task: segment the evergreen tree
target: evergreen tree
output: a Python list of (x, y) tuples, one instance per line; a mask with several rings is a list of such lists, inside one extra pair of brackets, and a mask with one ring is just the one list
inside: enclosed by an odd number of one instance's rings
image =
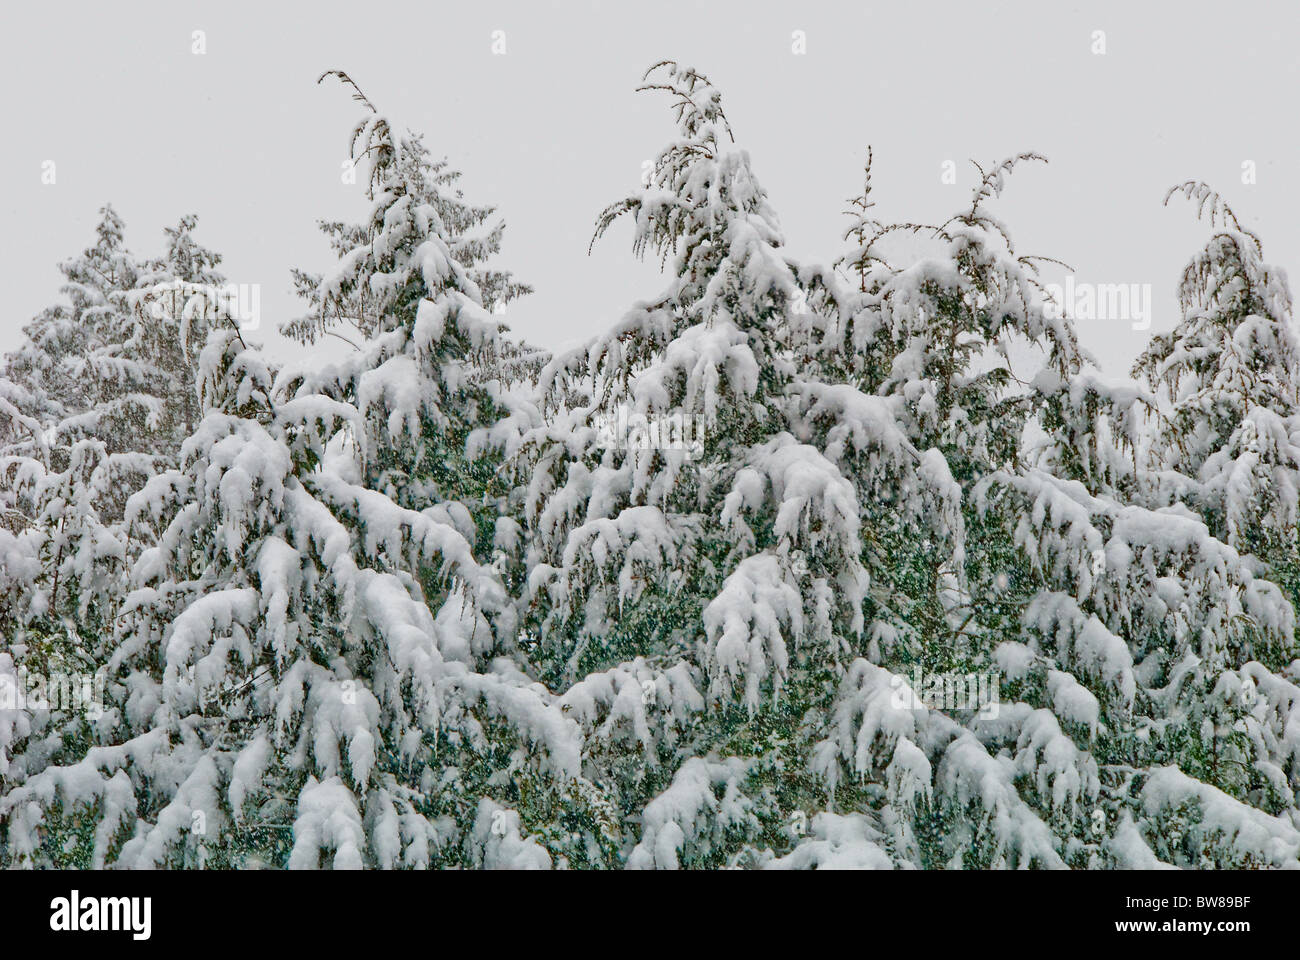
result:
[[(41, 675), (72, 668), (89, 672), (102, 664), (112, 646), (113, 622), (126, 591), (126, 570), (146, 543), (129, 532), (122, 521), (128, 496), (173, 462), (181, 442), (195, 423), (194, 351), (187, 338), (206, 336), (206, 302), (216, 298), (211, 286), (222, 279), (209, 269), (221, 259), (193, 241), (194, 217), (187, 217), (167, 233), (166, 253), (156, 261), (141, 264), (124, 247), (122, 221), (110, 207), (103, 208), (95, 245), (62, 266), (66, 302), (44, 311), (26, 328), (27, 340), (7, 358), (0, 384), (0, 434), (6, 441), (0, 453), (5, 520), (38, 570), (11, 598), (7, 614), (24, 647), (23, 668)], [(200, 302), (176, 303), (179, 287), (189, 284)]]
[[(177, 468), (155, 476), (127, 503), (126, 524), (160, 530), (133, 567), (116, 648), (109, 659), (111, 704), (93, 747), (25, 755), (22, 782), (2, 799), (10, 863), (49, 863), (48, 836), (77, 829), (88, 813), (97, 826), (76, 848), (85, 863), (131, 865), (269, 864), (415, 866), (488, 858), (504, 836), (526, 851), (536, 847), (507, 829), (482, 835), (478, 821), (508, 821), (506, 809), (470, 790), (499, 792), (502, 763), (545, 780), (574, 770), (577, 728), (520, 673), (491, 667), (497, 617), (508, 641), (511, 611), (498, 576), (473, 558), (473, 523), (464, 508), (411, 468), (440, 469), (458, 399), (484, 396), (467, 355), (499, 337), (433, 209), (410, 188), (385, 122), (362, 124), (378, 233), (347, 257), (333, 291), (391, 291), (367, 304), (371, 336), (355, 362), (318, 377), (272, 371), (216, 303), (196, 386), (205, 415), (181, 450)], [(410, 468), (419, 485), (394, 482), (394, 469)], [(189, 317), (191, 281), (175, 282)], [(465, 754), (463, 770), (439, 760)]]
[(991, 475), (976, 488), (976, 500), (1017, 546), (1019, 574), (1011, 579), (1010, 605), (1020, 613), (993, 654), (1015, 698), (1050, 712), (1089, 766), (1088, 789), (1070, 824), (1052, 807), (1070, 864), (1138, 866), (1161, 860), (1187, 865), (1234, 866), (1282, 863), (1294, 856), (1292, 829), (1274, 816), (1291, 803), (1293, 759), (1282, 735), (1293, 702), (1288, 681), (1273, 673), (1293, 644), (1294, 611), (1276, 585), (1258, 577), (1256, 566), (1182, 503), (1160, 502), (1151, 492), (1169, 488), (1171, 471), (1151, 473), (1140, 454), (1142, 424), (1156, 409), (1156, 398), (1131, 387), (1109, 387), (1087, 370), (1068, 378), (1039, 376), (1034, 383), (1045, 399), (1028, 463)]
[[(666, 61), (651, 68), (644, 88), (672, 95), (680, 136), (658, 155), (645, 189), (607, 209), (598, 220), (598, 237), (621, 214), (635, 218), (634, 249), (673, 258), (673, 280), (661, 296), (633, 308), (617, 326), (583, 350), (554, 361), (541, 377), (548, 410), (575, 396), (591, 397), (588, 406), (558, 415), (530, 439), (530, 523), (537, 660), (552, 683), (575, 683), (565, 695), (607, 747), (592, 751), (592, 779), (610, 791), (624, 817), (640, 817), (642, 832), (625, 839), (620, 859), (635, 867), (769, 862), (773, 849), (791, 845), (787, 818), (825, 798), (809, 771), (814, 743), (839, 726), (834, 705), (857, 695), (852, 678), (877, 668), (861, 658), (871, 645), (862, 614), (871, 579), (864, 561), (861, 491), (880, 490), (890, 482), (942, 503), (945, 480), (908, 440), (888, 403), (852, 388), (805, 377), (794, 350), (811, 329), (809, 282), (785, 252), (777, 221), (744, 153), (729, 149), (731, 136), (716, 88), (695, 70)], [(879, 837), (864, 814), (843, 831)], [(617, 755), (624, 738), (634, 738), (645, 759)]]
[(1184, 319), (1170, 333), (1155, 336), (1132, 370), (1167, 402), (1149, 451), (1158, 480), (1150, 492), (1160, 503), (1181, 497), (1203, 516), (1216, 536), (1265, 563), (1268, 574), (1287, 587), (1293, 602), (1300, 601), (1300, 555), (1297, 551), (1297, 492), (1300, 487), (1300, 418), (1300, 387), (1296, 381), (1300, 358), (1291, 313), (1291, 296), (1284, 272), (1264, 262), (1261, 239), (1241, 225), (1231, 208), (1205, 184), (1192, 181), (1170, 190), (1165, 202), (1178, 193), (1198, 202), (1198, 216), (1205, 216), (1217, 230), (1203, 249), (1186, 265), (1178, 290)]

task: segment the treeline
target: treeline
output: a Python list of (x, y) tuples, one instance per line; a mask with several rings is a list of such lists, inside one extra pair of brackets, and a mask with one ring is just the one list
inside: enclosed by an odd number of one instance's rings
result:
[[(328, 275), (294, 274), (306, 311), (280, 328), (304, 346), (302, 360), (277, 366), (247, 337), (192, 216), (166, 231), (163, 254), (143, 261), (126, 250), (121, 219), (105, 207), (93, 247), (64, 265), (64, 301), (34, 318), (0, 378), (0, 862), (8, 866), (239, 867), (1223, 867), (1300, 866), (1300, 664), (1294, 651), (1300, 439), (1297, 351), (1287, 282), (1219, 195), (1197, 182), (1179, 186), (1211, 233), (1181, 277), (1179, 325), (1151, 340), (1127, 381), (1104, 381), (1040, 276), (1046, 260), (1020, 253), (991, 208), (1027, 152), (984, 168), (969, 203), (940, 225), (878, 220), (869, 160), (837, 263), (796, 261), (745, 152), (735, 149), (718, 90), (698, 71), (666, 61), (652, 66), (641, 89), (667, 95), (677, 128), (641, 186), (598, 216), (596, 236), (629, 223), (635, 255), (660, 257), (668, 283), (582, 348), (553, 358), (508, 336), (498, 308), (530, 290), (498, 266), (504, 227), (493, 208), (467, 203), (451, 167), (380, 114), (346, 74), (335, 72), (364, 110), (350, 141), (370, 206), (359, 223), (322, 223), (339, 259)], [(23, 702), (35, 676), (95, 678), (81, 702)], [(902, 266), (889, 258), (899, 235), (923, 238), (935, 253)], [(343, 359), (323, 365), (307, 349), (327, 337), (347, 341)]]

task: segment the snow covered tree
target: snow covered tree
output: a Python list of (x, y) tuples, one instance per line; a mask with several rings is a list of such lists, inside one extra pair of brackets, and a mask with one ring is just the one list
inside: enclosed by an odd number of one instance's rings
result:
[[(135, 566), (118, 647), (108, 664), (114, 679), (95, 745), (26, 757), (20, 785), (0, 799), (8, 863), (50, 864), (52, 836), (83, 829), (79, 849), (89, 865), (272, 865), (413, 866), (473, 855), (478, 797), (457, 796), (454, 769), (437, 760), (468, 740), (472, 753), (491, 726), (498, 748), (506, 731), (516, 731), (518, 763), (533, 770), (570, 770), (576, 756), (576, 727), (517, 674), (475, 671), (477, 652), (492, 641), (487, 615), (505, 605), (496, 575), (474, 561), (469, 543), (444, 515), (410, 510), (354, 482), (371, 439), (359, 410), (318, 394), (275, 401), (270, 370), (233, 330), (213, 332), (201, 359), (206, 416), (184, 447), (179, 469), (158, 476), (130, 502), (129, 519), (170, 515), (172, 520)], [(431, 608), (421, 583), (445, 582), (445, 601)], [(464, 810), (438, 807), (451, 794)], [(351, 431), (347, 445), (337, 442), (344, 423)]]
[(182, 440), (197, 422), (192, 337), (205, 337), (204, 313), (189, 302), (170, 312), (160, 307), (185, 282), (196, 288), (201, 299), (215, 296), (209, 287), (222, 279), (210, 269), (221, 259), (193, 241), (194, 217), (187, 217), (166, 231), (167, 249), (160, 259), (141, 264), (124, 247), (122, 221), (110, 207), (103, 208), (95, 245), (62, 266), (66, 302), (44, 311), (26, 329), (27, 340), (5, 361), (0, 408), (0, 472), (7, 523), (38, 562), (39, 574), (11, 598), (14, 627), (26, 631), (27, 669), (45, 674), (57, 666), (100, 664), (113, 636), (111, 624), (124, 593), (126, 569), (144, 545), (125, 530), (122, 521), (127, 497), (173, 461)]
[[(813, 277), (818, 309), (806, 359), (828, 379), (846, 381), (881, 404), (904, 437), (920, 451), (937, 509), (907, 510), (917, 494), (905, 484), (891, 493), (864, 492), (878, 559), (871, 567), (876, 584), (866, 607), (878, 642), (844, 680), (834, 727), (818, 746), (814, 766), (831, 787), (833, 800), (861, 809), (865, 793), (887, 847), (897, 859), (923, 866), (1065, 865), (1079, 858), (1066, 839), (1078, 833), (1096, 789), (1096, 763), (1068, 735), (1080, 729), (1071, 677), (1058, 669), (1052, 676), (1060, 702), (990, 704), (977, 682), (1000, 684), (1005, 672), (995, 655), (1004, 639), (1019, 639), (1033, 572), (1014, 535), (1021, 505), (991, 504), (981, 493), (993, 479), (1023, 474), (1027, 458), (1070, 474), (1093, 475), (1112, 463), (1089, 418), (1099, 408), (1123, 410), (1122, 429), (1131, 428), (1133, 417), (1082, 370), (1088, 361), (1068, 321), (1045, 308), (1038, 258), (1017, 255), (1008, 230), (987, 208), (1017, 164), (1043, 158), (1023, 153), (980, 172), (970, 206), (936, 228), (910, 223), (888, 224), (873, 218), (869, 159), (865, 193), (851, 202), (853, 250), (839, 262), (857, 276), (850, 287), (824, 271)], [(885, 254), (888, 237), (902, 231), (939, 249), (900, 269)], [(845, 784), (838, 763), (860, 779), (856, 787)], [(1009, 769), (995, 759), (1009, 753), (1015, 760)]]
[[(434, 472), (444, 464), (420, 459), (448, 451), (452, 402), (489, 393), (478, 385), (468, 355), (499, 337), (432, 206), (412, 191), (385, 122), (362, 125), (378, 233), (345, 257), (329, 301), (365, 290), (369, 336), (354, 361), (318, 375), (272, 370), (219, 310), (199, 362), (198, 393), (205, 415), (182, 447), (177, 468), (154, 477), (127, 505), (126, 524), (157, 529), (156, 542), (135, 562), (112, 657), (109, 701), (89, 750), (54, 744), (16, 759), (21, 775), (0, 801), (1, 848), (8, 863), (47, 865), (57, 857), (51, 838), (80, 830), (76, 862), (124, 865), (422, 866), (550, 858), (516, 827), (504, 802), (536, 783), (575, 782), (579, 727), (527, 677), (493, 654), (512, 640), (510, 605), (497, 573), (473, 557), (474, 524), (464, 507), (411, 467)], [(393, 481), (394, 470), (405, 468), (419, 484)]]
[[(23, 390), (42, 416), (47, 427), (63, 417), (84, 413), (94, 405), (94, 380), (84, 375), (84, 363), (103, 346), (104, 319), (123, 309), (125, 293), (134, 287), (139, 273), (138, 265), (124, 246), (124, 223), (110, 205), (100, 209), (101, 218), (96, 227), (96, 242), (79, 256), (59, 266), (65, 280), (62, 290), (69, 301), (44, 310), (24, 329), (25, 341), (5, 361), (5, 379)], [(15, 436), (7, 430), (9, 442), (30, 442), (30, 437)]]
[[(213, 270), (221, 257), (195, 243), (192, 233), (198, 221), (189, 215), (165, 231), (167, 249), (159, 259), (140, 263), (123, 245), (123, 222), (111, 207), (104, 207), (97, 231), (97, 243), (60, 268), (66, 278), (62, 289), (69, 302), (45, 310), (25, 330), (25, 342), (5, 360), (5, 379), (29, 398), (27, 413), (37, 418), (56, 444), (92, 437), (105, 443), (109, 454), (142, 453), (166, 460), (197, 422), (194, 394), (194, 359), (208, 332), (191, 322), (204, 314), (181, 301), (172, 310), (167, 294), (180, 284), (194, 285), (189, 294), (214, 299), (222, 277)], [(34, 439), (20, 430), (8, 446), (30, 449)]]
[[(794, 350), (811, 326), (809, 285), (784, 250), (779, 225), (744, 151), (734, 150), (717, 88), (692, 68), (665, 61), (652, 67), (642, 88), (670, 94), (680, 135), (657, 156), (645, 188), (600, 215), (597, 237), (625, 213), (635, 220), (634, 250), (672, 258), (672, 280), (661, 296), (635, 306), (614, 328), (585, 348), (554, 360), (541, 377), (548, 422), (527, 438), (534, 658), (549, 684), (572, 685), (563, 697), (601, 743), (590, 750), (590, 778), (607, 790), (620, 817), (641, 819), (640, 837), (629, 827), (617, 863), (639, 866), (759, 864), (790, 843), (789, 816), (824, 801), (821, 785), (808, 771), (814, 741), (823, 734), (845, 678), (873, 643), (864, 631), (863, 604), (871, 583), (864, 556), (860, 494), (896, 483), (918, 495), (908, 511), (942, 499), (943, 483), (901, 430), (888, 403), (850, 387), (805, 378)], [(564, 409), (574, 397), (590, 398), (581, 407)]]
[[(1087, 767), (1072, 766), (1069, 782), (1089, 785), (1070, 822), (1060, 822), (1059, 792), (1050, 805), (1067, 864), (1136, 866), (1160, 860), (1195, 866), (1281, 865), (1295, 858), (1294, 829), (1274, 816), (1294, 803), (1294, 756), (1285, 734), (1294, 699), (1289, 681), (1269, 671), (1286, 661), (1294, 636), (1294, 611), (1278, 586), (1258, 576), (1259, 568), (1184, 504), (1152, 497), (1152, 492), (1193, 485), (1170, 483), (1171, 471), (1152, 474), (1140, 454), (1140, 428), (1158, 400), (1132, 387), (1109, 387), (1088, 371), (1067, 376), (1038, 375), (1033, 386), (1050, 401), (1028, 437), (1022, 465), (992, 474), (976, 487), (974, 499), (1012, 535), (1021, 559), (1008, 591), (1024, 635), (1003, 639), (994, 654), (1012, 696), (1052, 715)], [(1190, 359), (1200, 351), (1173, 346), (1164, 353)]]
[(505, 337), (506, 326), (491, 316), (531, 289), (486, 262), (500, 251), (504, 222), (482, 230), (495, 208), (469, 205), (454, 186), (460, 175), (432, 157), (420, 134), (399, 135), (346, 74), (335, 70), (320, 77), (339, 77), (369, 112), (352, 133), (353, 163), (366, 165), (370, 216), (363, 224), (322, 223), (341, 262), (328, 278), (296, 272), (299, 288), (312, 307), (306, 316), (283, 326), (284, 332), (308, 344), (325, 335), (340, 336), (356, 348), (347, 360), (324, 371), (305, 373), (284, 389), (320, 391), (355, 404), (368, 417), (379, 441), (366, 468), (364, 484), (413, 509), (450, 504), (480, 529), (470, 537), (479, 553), (492, 553), (497, 518), (507, 516), (496, 448), (508, 440), (496, 429), (516, 414), (512, 388), (542, 362), (533, 350)]
[(1291, 314), (1291, 296), (1284, 271), (1264, 262), (1261, 239), (1241, 225), (1231, 208), (1205, 184), (1192, 181), (1170, 190), (1166, 200), (1179, 193), (1198, 203), (1198, 217), (1206, 216), (1217, 232), (1185, 268), (1178, 290), (1183, 319), (1171, 333), (1156, 335), (1133, 368), (1167, 403), (1150, 449), (1158, 480), (1151, 494), (1164, 502), (1177, 496), (1204, 516), (1215, 536), (1264, 562), (1269, 574), (1287, 587), (1294, 602), (1300, 601), (1297, 495), (1300, 488), (1300, 355)]

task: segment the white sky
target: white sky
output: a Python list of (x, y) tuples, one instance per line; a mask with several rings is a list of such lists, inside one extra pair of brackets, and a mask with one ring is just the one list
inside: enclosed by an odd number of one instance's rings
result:
[[(506, 316), (517, 332), (548, 348), (573, 345), (613, 322), (630, 303), (659, 292), (658, 264), (632, 261), (627, 226), (615, 230), (587, 257), (594, 216), (627, 191), (673, 130), (665, 97), (632, 92), (646, 65), (667, 57), (695, 65), (721, 87), (729, 119), (781, 217), (790, 251), (801, 260), (829, 260), (839, 253), (844, 199), (858, 191), (865, 147), (874, 145), (877, 212), (883, 219), (941, 221), (966, 201), (974, 174), (966, 158), (990, 161), (1027, 149), (1048, 155), (1051, 165), (1022, 170), (994, 209), (1010, 225), (1019, 249), (1071, 262), (1079, 282), (1152, 284), (1155, 331), (1173, 326), (1177, 272), (1208, 234), (1185, 203), (1161, 209), (1164, 189), (1186, 178), (1205, 179), (1225, 194), (1246, 223), (1262, 233), (1267, 257), (1285, 268), (1300, 259), (1295, 213), (1300, 206), (1300, 144), (1289, 109), (1298, 84), (1294, 41), (1300, 8), (1250, 3), (1135, 4), (730, 2), (282, 3), (218, 2), (10, 4), (0, 34), (5, 150), (0, 152), (0, 280), (6, 293), (0, 349), (11, 349), (31, 316), (57, 298), (57, 262), (89, 245), (98, 207), (110, 200), (127, 221), (129, 246), (140, 255), (158, 251), (162, 227), (187, 211), (200, 214), (199, 239), (225, 255), (224, 271), (232, 282), (260, 284), (264, 328), (297, 314), (288, 268), (326, 269), (330, 252), (314, 226), (319, 217), (358, 219), (364, 209), (360, 186), (341, 184), (340, 167), (359, 108), (337, 84), (314, 85), (325, 68), (346, 69), (387, 115), (426, 134), (429, 147), (463, 170), (468, 199), (496, 204), (509, 224), (502, 263), (538, 290)], [(1119, 378), (1148, 337), (1125, 321), (1080, 322), (1080, 339)], [(958, 163), (957, 186), (940, 183), (945, 160)], [(492, 55), (492, 31), (505, 31), (507, 55)], [(1092, 54), (1093, 30), (1106, 31), (1106, 55)], [(42, 162), (56, 163), (56, 184), (41, 185)], [(794, 30), (806, 32), (807, 54), (791, 53)], [(206, 31), (206, 54), (191, 53), (194, 30)], [(1256, 163), (1258, 183), (1241, 183), (1246, 160)]]

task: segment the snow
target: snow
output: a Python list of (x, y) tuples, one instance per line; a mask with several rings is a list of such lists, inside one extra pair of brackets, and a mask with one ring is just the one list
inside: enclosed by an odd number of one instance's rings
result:
[[(294, 273), (307, 313), (281, 326), (305, 348), (291, 364), (272, 364), (217, 295), (219, 257), (193, 241), (194, 217), (182, 218), (152, 261), (128, 254), (117, 214), (102, 210), (94, 245), (65, 263), (63, 300), (34, 319), (0, 376), (0, 865), (17, 867), (564, 868), (1292, 868), (1300, 865), (1300, 664), (1295, 648), (1300, 490), (1300, 360), (1285, 277), (1209, 187), (1178, 188), (1212, 212), (1214, 232), (1182, 273), (1178, 326), (1153, 338), (1128, 384), (1104, 379), (992, 208), (1028, 152), (982, 168), (968, 205), (936, 227), (873, 220), (869, 163), (844, 256), (829, 267), (795, 259), (747, 152), (735, 148), (719, 91), (697, 70), (666, 60), (648, 71), (643, 90), (669, 97), (676, 128), (637, 188), (599, 215), (598, 238), (627, 216), (634, 255), (657, 254), (667, 276), (659, 295), (635, 301), (600, 337), (554, 358), (509, 336), (496, 308), (529, 290), (496, 265), (504, 228), (492, 209), (465, 201), (455, 172), (336, 73), (364, 108), (350, 146), (366, 180), (361, 222), (322, 224), (337, 260), (323, 275)], [(97, 709), (5, 703), (31, 676), (88, 670), (104, 680)], [(606, 428), (634, 416), (699, 425), (688, 446), (657, 429), (623, 443)], [(927, 256), (896, 269), (882, 253), (890, 235), (923, 235)], [(989, 703), (928, 697), (975, 679)], [(352, 345), (328, 363), (312, 348), (327, 335)]]
[(875, 870), (893, 870), (893, 861), (879, 843), (883, 838), (862, 815), (839, 815), (823, 811), (812, 818), (810, 836), (799, 842), (791, 853), (765, 864), (765, 869)]

